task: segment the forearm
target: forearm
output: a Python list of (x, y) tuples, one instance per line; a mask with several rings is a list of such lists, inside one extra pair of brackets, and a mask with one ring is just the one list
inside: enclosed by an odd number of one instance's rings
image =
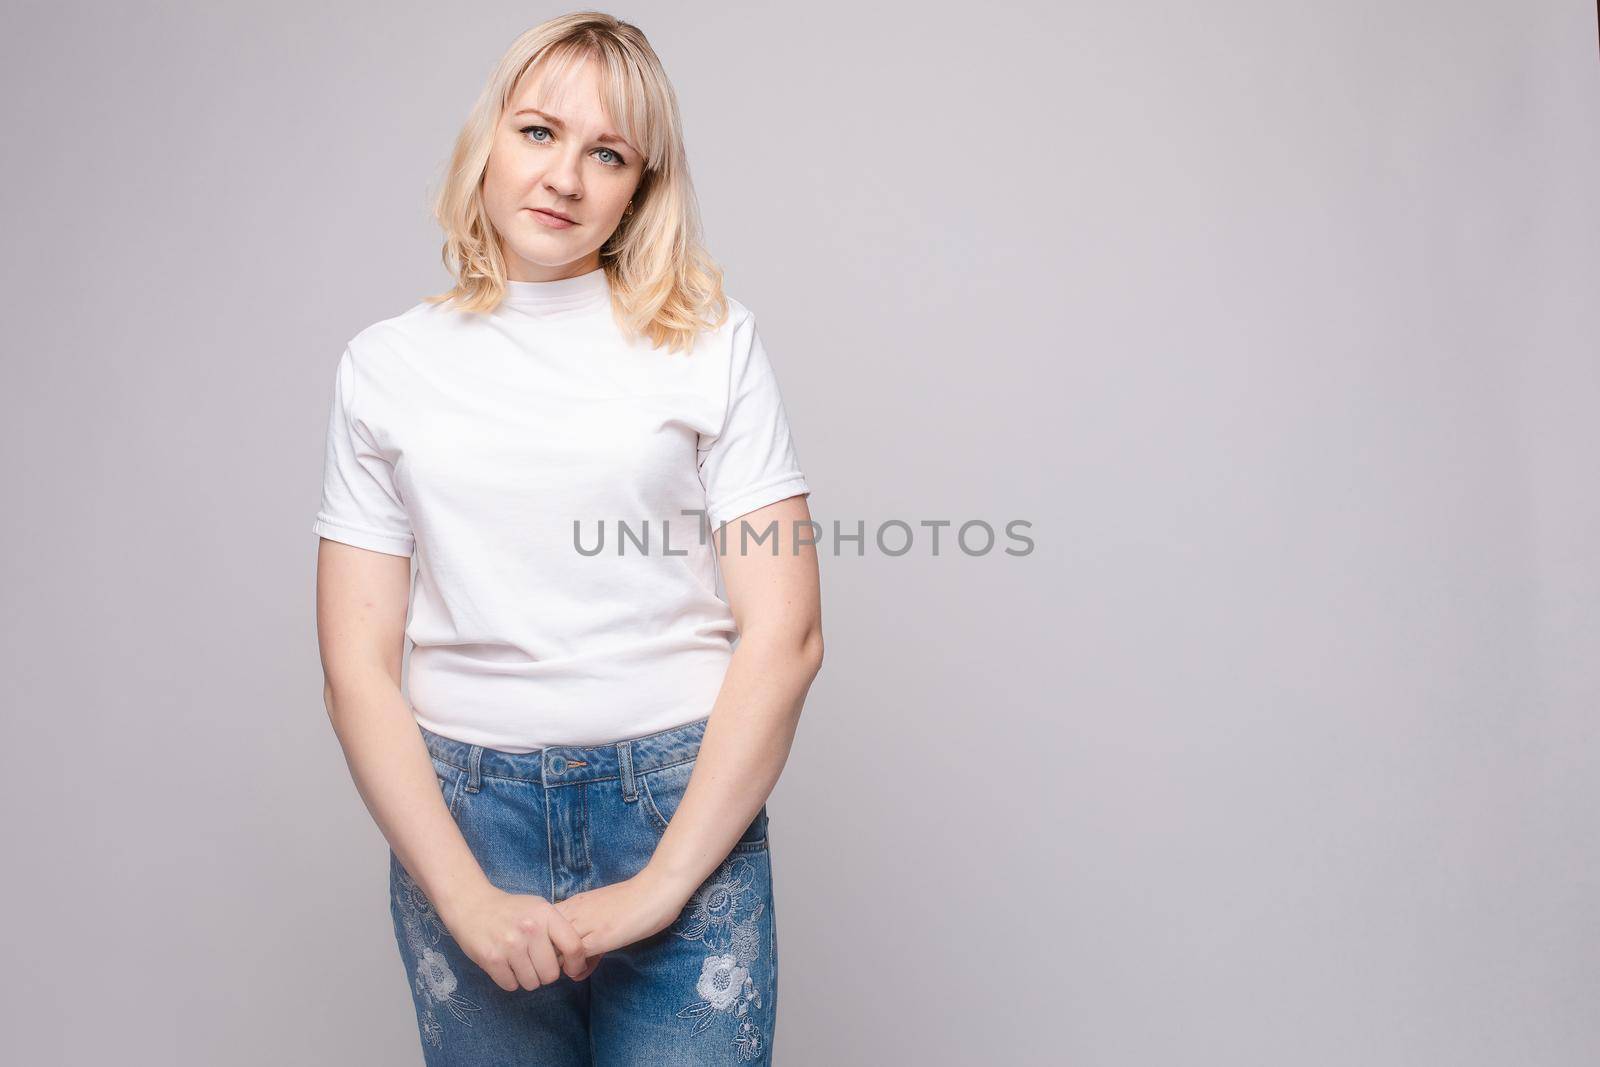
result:
[(647, 873), (684, 900), (715, 869), (767, 801), (788, 758), (804, 701), (820, 665), (820, 635), (779, 633), (744, 633), (733, 655), (701, 741), (695, 767), (683, 797), (647, 867)]
[(429, 899), (445, 914), (470, 894), (488, 886), (487, 879), (448, 811), (430, 755), (397, 683), (384, 671), (371, 671), (328, 685), (324, 691), (329, 715), (359, 794), (396, 856)]

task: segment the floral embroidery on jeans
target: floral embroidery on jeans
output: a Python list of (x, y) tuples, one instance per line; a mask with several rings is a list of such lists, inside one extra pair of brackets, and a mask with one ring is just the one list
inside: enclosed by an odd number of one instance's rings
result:
[(737, 1021), (732, 1043), (743, 1059), (756, 1059), (766, 1050), (765, 1036), (750, 1016), (750, 1007), (761, 1008), (761, 994), (750, 972), (759, 952), (759, 920), (765, 908), (765, 901), (750, 902), (746, 892), (754, 883), (754, 873), (749, 861), (732, 853), (692, 897), (672, 931), (684, 939), (702, 941), (713, 950), (704, 960), (696, 988), (699, 999), (678, 1010), (678, 1017), (696, 1020), (692, 1033), (700, 1034), (721, 1016)]
[(443, 1005), (457, 1021), (471, 1025), (471, 1017), (466, 1013), (482, 1009), (457, 992), (457, 979), (445, 955), (434, 947), (446, 933), (433, 905), (402, 867), (397, 867), (398, 899), (405, 938), (415, 960), (415, 978), (412, 986), (417, 996), (420, 1027), (424, 1038), (435, 1047), (440, 1046), (443, 1029), (435, 1013), (435, 1006)]

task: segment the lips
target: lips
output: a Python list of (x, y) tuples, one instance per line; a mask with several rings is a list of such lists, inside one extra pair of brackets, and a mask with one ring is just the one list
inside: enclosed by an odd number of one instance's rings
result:
[(538, 214), (571, 224), (574, 220), (563, 213), (550, 209), (535, 208), (530, 210)]

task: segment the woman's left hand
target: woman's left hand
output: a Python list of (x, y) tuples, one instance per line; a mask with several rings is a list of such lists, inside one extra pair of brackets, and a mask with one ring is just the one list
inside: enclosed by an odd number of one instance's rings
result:
[(667, 928), (682, 912), (684, 901), (678, 899), (661, 883), (642, 872), (630, 879), (573, 895), (554, 905), (572, 924), (582, 939), (586, 956), (593, 957), (624, 947)]

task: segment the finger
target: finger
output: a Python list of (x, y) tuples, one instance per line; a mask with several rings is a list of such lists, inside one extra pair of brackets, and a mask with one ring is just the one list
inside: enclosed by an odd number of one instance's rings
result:
[(523, 989), (530, 990), (537, 989), (543, 984), (534, 961), (528, 953), (526, 936), (519, 929), (516, 933), (514, 942), (507, 945), (506, 954), (508, 962), (515, 973), (518, 985)]
[(555, 940), (556, 932), (562, 930), (569, 931), (573, 936), (577, 936), (577, 930), (572, 917), (564, 908), (569, 902), (563, 901), (553, 905), (546, 914), (546, 925), (551, 934), (552, 940)]
[(510, 992), (517, 990), (519, 986), (518, 980), (513, 970), (504, 959), (494, 959), (488, 965), (476, 960), (483, 971), (488, 974), (498, 987), (505, 991)]
[(561, 955), (564, 970), (570, 977), (577, 978), (585, 965), (586, 955), (582, 943), (582, 939), (569, 919), (561, 912), (553, 910), (547, 926), (547, 936)]
[(538, 974), (545, 984), (552, 984), (562, 976), (562, 969), (558, 960), (554, 946), (546, 930), (542, 927), (536, 931), (530, 933), (529, 942), (529, 951)]
[(572, 965), (573, 961), (563, 955), (562, 960), (564, 971), (573, 981), (580, 981), (592, 972), (592, 957), (579, 955), (576, 959), (576, 966)]

